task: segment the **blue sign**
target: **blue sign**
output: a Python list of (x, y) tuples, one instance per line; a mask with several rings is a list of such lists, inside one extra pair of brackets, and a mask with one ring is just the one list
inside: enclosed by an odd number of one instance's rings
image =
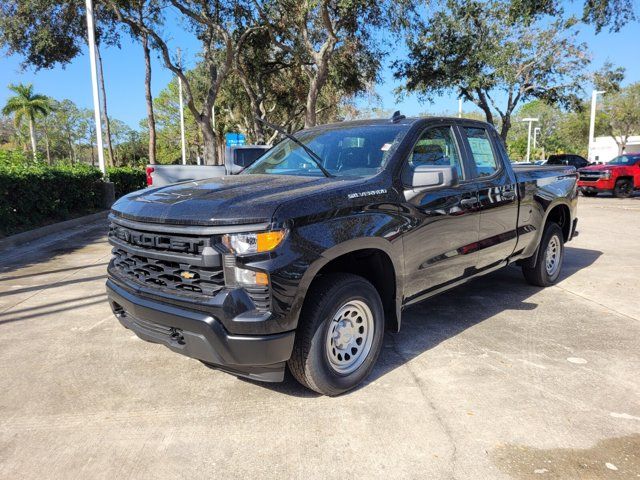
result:
[(233, 146), (245, 145), (246, 141), (246, 139), (244, 135), (243, 134), (234, 132), (225, 133), (226, 145), (230, 147)]

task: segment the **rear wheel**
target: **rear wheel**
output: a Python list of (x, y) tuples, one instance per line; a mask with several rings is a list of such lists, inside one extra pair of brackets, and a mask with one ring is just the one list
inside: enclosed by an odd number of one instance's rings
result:
[(614, 196), (618, 198), (626, 198), (630, 197), (633, 191), (633, 185), (631, 180), (627, 179), (621, 179), (616, 182), (613, 192)]
[(598, 192), (596, 191), (582, 191), (583, 196), (588, 197), (593, 197), (597, 196)]
[(302, 384), (319, 393), (332, 396), (338, 395), (355, 387), (370, 373), (381, 350), (384, 331), (384, 313), (381, 300), (374, 286), (364, 278), (351, 274), (336, 273), (324, 276), (315, 282), (307, 298), (302, 312), (292, 355), (288, 363), (289, 369), (295, 378)]
[(537, 286), (546, 287), (555, 284), (560, 275), (564, 254), (564, 239), (562, 230), (558, 224), (551, 222), (545, 228), (537, 253), (536, 263), (534, 267), (523, 265), (523, 274), (528, 283)]

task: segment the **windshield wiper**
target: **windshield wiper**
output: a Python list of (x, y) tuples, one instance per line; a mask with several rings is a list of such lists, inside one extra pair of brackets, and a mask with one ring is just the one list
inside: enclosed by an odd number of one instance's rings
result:
[(254, 118), (261, 123), (283, 135), (301, 147), (308, 155), (314, 162), (326, 177), (335, 177), (323, 167), (322, 163), (323, 159), (310, 148), (301, 141), (294, 136), (295, 135), (290, 134), (280, 127), (269, 122), (259, 117)]

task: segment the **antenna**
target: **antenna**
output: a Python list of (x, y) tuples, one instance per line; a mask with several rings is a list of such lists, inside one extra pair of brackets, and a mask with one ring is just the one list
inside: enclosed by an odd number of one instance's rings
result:
[(401, 120), (406, 118), (406, 116), (401, 114), (402, 113), (398, 110), (393, 113), (391, 120), (392, 123), (397, 123)]

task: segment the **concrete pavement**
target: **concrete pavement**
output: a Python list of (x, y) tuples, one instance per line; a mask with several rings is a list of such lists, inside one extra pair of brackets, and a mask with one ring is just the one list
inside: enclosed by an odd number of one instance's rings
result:
[(405, 311), (401, 333), (387, 335), (378, 367), (362, 388), (338, 398), (320, 397), (300, 387), (290, 378), (282, 384), (267, 385), (240, 380), (175, 354), (163, 347), (140, 341), (113, 318), (104, 295), (105, 268), (111, 253), (101, 221), (1, 254), (0, 269), (0, 478), (416, 478), (495, 479), (640, 478), (640, 198), (621, 200), (606, 198), (579, 199), (580, 236), (567, 246), (563, 279), (555, 288), (539, 289), (526, 284), (515, 266), (487, 276)]

